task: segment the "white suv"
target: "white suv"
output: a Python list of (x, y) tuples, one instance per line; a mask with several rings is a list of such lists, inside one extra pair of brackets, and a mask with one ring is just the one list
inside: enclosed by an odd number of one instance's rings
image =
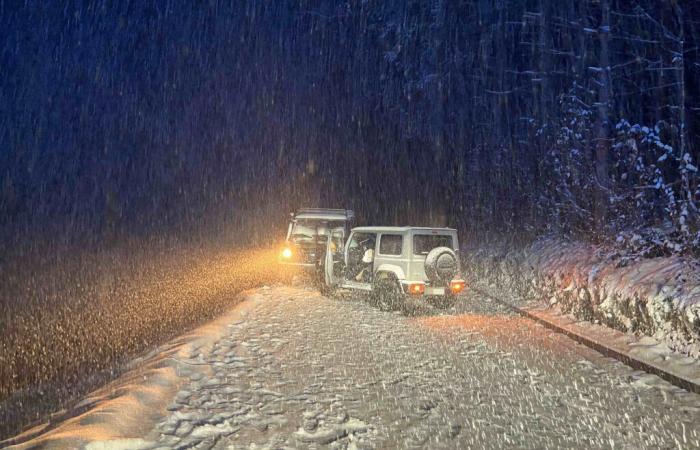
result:
[(455, 296), (465, 288), (465, 282), (460, 276), (459, 244), (456, 230), (449, 228), (401, 227), (372, 227), (353, 228), (345, 242), (341, 233), (331, 233), (324, 263), (324, 289), (331, 290), (338, 287), (348, 289), (369, 292), (374, 303), (382, 309), (387, 310), (403, 307), (407, 297), (440, 297), (443, 305), (452, 303)]

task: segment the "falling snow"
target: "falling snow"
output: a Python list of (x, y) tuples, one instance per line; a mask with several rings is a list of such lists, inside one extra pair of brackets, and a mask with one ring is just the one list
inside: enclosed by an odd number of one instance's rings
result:
[[(542, 1), (172, 0), (25, 1), (0, 4), (0, 445), (57, 435), (54, 430), (85, 424), (69, 438), (88, 448), (132, 448), (325, 447), (340, 449), (412, 447), (575, 448), (697, 448), (697, 397), (605, 359), (542, 330), (470, 291), (454, 309), (438, 310), (421, 298), (406, 302), (401, 313), (382, 313), (357, 299), (322, 297), (307, 284), (290, 287), (294, 274), (276, 264), (291, 212), (303, 207), (352, 208), (358, 225), (450, 226), (458, 232), (465, 277), (515, 302), (532, 301), (644, 339), (655, 338), (685, 357), (700, 357), (700, 171), (700, 2), (581, 0)], [(249, 290), (262, 287), (247, 304), (254, 305), (246, 317), (218, 328)], [(180, 346), (194, 329), (207, 345), (199, 349)], [(120, 427), (104, 418), (129, 412)], [(145, 373), (154, 374), (149, 385), (134, 382)]]

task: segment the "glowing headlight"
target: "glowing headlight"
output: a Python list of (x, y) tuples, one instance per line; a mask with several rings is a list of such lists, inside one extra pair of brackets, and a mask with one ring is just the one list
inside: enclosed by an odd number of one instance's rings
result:
[(286, 259), (288, 259), (292, 257), (292, 253), (291, 249), (287, 248), (283, 248), (285, 249), (282, 252), (282, 257)]

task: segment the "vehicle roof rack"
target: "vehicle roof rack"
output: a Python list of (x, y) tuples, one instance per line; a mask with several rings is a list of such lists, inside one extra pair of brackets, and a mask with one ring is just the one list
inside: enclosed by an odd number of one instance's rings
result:
[(294, 214), (295, 217), (301, 215), (316, 215), (321, 216), (325, 215), (338, 216), (343, 216), (347, 220), (353, 219), (355, 215), (353, 210), (340, 209), (322, 208), (299, 208)]

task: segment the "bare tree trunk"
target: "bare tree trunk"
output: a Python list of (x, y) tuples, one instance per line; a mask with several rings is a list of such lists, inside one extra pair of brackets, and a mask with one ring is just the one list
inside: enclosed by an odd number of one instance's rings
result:
[(595, 151), (595, 177), (597, 181), (594, 216), (596, 232), (602, 235), (606, 222), (609, 184), (608, 173), (608, 161), (610, 146), (610, 137), (609, 108), (611, 85), (609, 47), (610, 23), (610, 9), (609, 0), (601, 0), (601, 24), (598, 30), (600, 49), (600, 61), (598, 99), (598, 122)]
[[(676, 67), (679, 110), (679, 140), (680, 144), (679, 157), (681, 167), (682, 187), (682, 202), (687, 203), (687, 208), (682, 209), (681, 214), (689, 214), (691, 209), (694, 213), (697, 210), (693, 198), (692, 188), (690, 184), (690, 174), (687, 167), (686, 155), (688, 151), (686, 137), (687, 137), (686, 118), (686, 96), (685, 73), (685, 39), (683, 13), (682, 7), (678, 1), (674, 1), (674, 10), (679, 28), (677, 40), (678, 48), (673, 57), (673, 63)], [(686, 221), (684, 221), (682, 232), (687, 235), (690, 231)]]

